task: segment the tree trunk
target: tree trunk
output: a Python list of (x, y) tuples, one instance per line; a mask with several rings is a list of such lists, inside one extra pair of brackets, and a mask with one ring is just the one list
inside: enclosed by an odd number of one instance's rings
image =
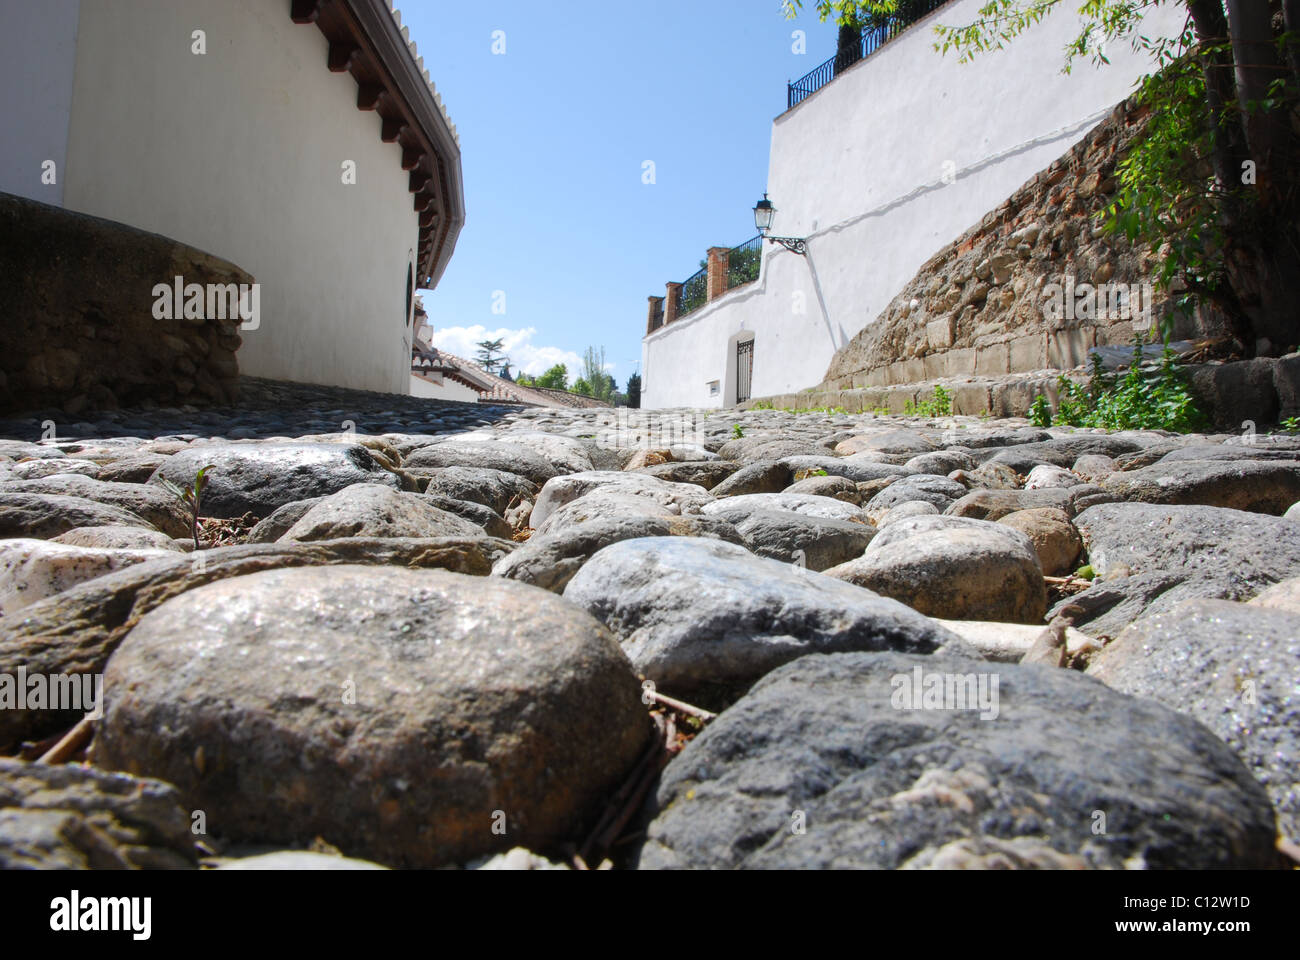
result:
[(1227, 261), (1227, 272), (1234, 294), (1250, 324), (1254, 342), (1246, 344), (1248, 354), (1277, 356), (1296, 349), (1300, 344), (1300, 238), (1294, 220), (1268, 215), (1232, 225), (1232, 240)]
[[(1247, 157), (1244, 134), (1237, 116), (1231, 107), (1237, 97), (1231, 50), (1227, 46), (1229, 29), (1221, 0), (1188, 0), (1187, 5), (1192, 20), (1194, 36), (1201, 49), (1199, 59), (1205, 80), (1207, 103), (1213, 130), (1211, 165), (1219, 188), (1225, 230), (1232, 221), (1230, 206), (1237, 202), (1237, 192), (1242, 189), (1243, 164)], [(1211, 289), (1203, 284), (1191, 284), (1197, 291), (1220, 310), (1229, 332), (1247, 353), (1252, 352), (1255, 339), (1250, 320), (1230, 280)]]
[[(1234, 117), (1229, 115), (1227, 108), (1235, 99), (1236, 94), (1231, 52), (1225, 50), (1203, 53), (1200, 58), (1206, 82), (1207, 100), (1215, 130), (1212, 160), (1216, 177), (1223, 188), (1230, 190), (1241, 183), (1242, 163), (1247, 158), (1243, 134)], [(1201, 44), (1224, 43), (1228, 37), (1228, 25), (1220, 0), (1189, 0), (1188, 4), (1197, 41)]]
[[(1287, 32), (1300, 35), (1300, 0), (1283, 0), (1283, 12), (1285, 28)], [(1300, 78), (1300, 40), (1293, 40), (1289, 45), (1288, 50), (1290, 67), (1295, 77)]]
[(1286, 164), (1291, 159), (1286, 148), (1289, 126), (1286, 111), (1247, 106), (1267, 99), (1274, 81), (1288, 78), (1289, 72), (1281, 63), (1275, 47), (1268, 4), (1259, 0), (1228, 0), (1229, 21), (1239, 103), (1242, 113), (1248, 152), (1257, 165), (1257, 190), (1261, 204), (1273, 208), (1279, 201), (1276, 175), (1280, 173), (1285, 181)]
[[(1207, 103), (1216, 126), (1213, 162), (1214, 172), (1225, 189), (1222, 224), (1226, 237), (1224, 259), (1230, 291), (1218, 299), (1233, 308), (1232, 328), (1248, 355), (1280, 353), (1300, 343), (1300, 160), (1300, 150), (1290, 122), (1294, 100), (1271, 110), (1244, 106), (1268, 98), (1274, 81), (1283, 77), (1293, 84), (1297, 78), (1277, 54), (1268, 4), (1259, 0), (1228, 0), (1226, 22), (1220, 0), (1186, 0), (1199, 42), (1231, 41), (1231, 52), (1208, 52), (1201, 57), (1207, 85)], [(1254, 162), (1255, 183), (1243, 182), (1243, 164), (1247, 159)], [(1300, 0), (1285, 0), (1284, 15), (1300, 15)]]

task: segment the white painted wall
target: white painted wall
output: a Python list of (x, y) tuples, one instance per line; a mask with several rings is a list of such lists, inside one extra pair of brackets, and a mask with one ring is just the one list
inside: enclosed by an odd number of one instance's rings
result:
[[(961, 0), (939, 10), (773, 122), (768, 193), (777, 210), (772, 234), (809, 238), (806, 259), (768, 243), (758, 282), (736, 290), (643, 340), (643, 407), (723, 407), (735, 402), (735, 340), (742, 331), (754, 337), (753, 397), (796, 391), (820, 383), (834, 353), (880, 313), (927, 259), (967, 230), (1034, 175), (1063, 154), (1132, 91), (1137, 78), (1149, 71), (1149, 61), (1125, 45), (1107, 51), (1111, 65), (1098, 69), (1080, 60), (1069, 75), (1061, 74), (1066, 43), (1078, 34), (1079, 17), (1061, 8), (1002, 51), (983, 55), (967, 65), (933, 51), (932, 24), (961, 25), (974, 21), (984, 0)], [(1172, 3), (1155, 9), (1144, 26), (1145, 33), (1176, 33), (1185, 15)], [(723, 379), (722, 395), (710, 399), (707, 383)]]
[(474, 403), (478, 401), (479, 394), (470, 388), (449, 378), (444, 378), (442, 384), (436, 384), (423, 378), (412, 375), (410, 379), (410, 394), (417, 397)]
[[(55, 205), (62, 205), (70, 112), (72, 102), (77, 29), (81, 0), (0, 0), (0, 89), (6, 92), (0, 99), (0, 191)], [(55, 184), (42, 183), (42, 164), (49, 159), (55, 162)]]
[[(397, 145), (380, 142), (378, 114), (356, 110), (356, 80), (326, 69), (327, 43), (317, 27), (292, 23), (286, 0), (87, 0), (82, 5), (64, 199), (66, 207), (151, 229), (229, 260), (253, 274), (261, 286), (261, 329), (245, 331), (238, 357), (243, 373), (404, 394), (410, 389), (410, 330), (406, 323), (406, 270), (418, 238), (418, 215), (413, 209)], [(192, 54), (192, 31), (206, 30), (207, 55)], [(357, 164), (357, 185), (342, 184), (343, 161)]]

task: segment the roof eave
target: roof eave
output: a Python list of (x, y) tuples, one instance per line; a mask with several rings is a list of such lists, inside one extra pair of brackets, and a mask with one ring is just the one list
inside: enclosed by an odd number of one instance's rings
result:
[(465, 207), (460, 148), (457, 137), (445, 113), (440, 107), (402, 32), (389, 0), (345, 0), (373, 44), (379, 57), (390, 69), (404, 99), (418, 115), (417, 119), (449, 160), (446, 169), (449, 180), (447, 192), (447, 221), (436, 244), (430, 261), (422, 266), (423, 287), (430, 288), (437, 284), (445, 271), (465, 222)]

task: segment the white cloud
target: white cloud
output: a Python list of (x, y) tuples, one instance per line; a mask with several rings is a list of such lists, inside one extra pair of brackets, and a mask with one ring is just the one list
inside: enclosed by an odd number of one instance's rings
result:
[(582, 358), (578, 353), (551, 346), (537, 346), (531, 342), (537, 331), (532, 327), (515, 330), (504, 328), (490, 330), (480, 324), (467, 327), (436, 327), (431, 339), (433, 346), (472, 361), (478, 350), (477, 343), (487, 340), (503, 339), (503, 352), (511, 359), (513, 373), (521, 372), (537, 377), (556, 364), (566, 364), (571, 381), (580, 375), (582, 370)]

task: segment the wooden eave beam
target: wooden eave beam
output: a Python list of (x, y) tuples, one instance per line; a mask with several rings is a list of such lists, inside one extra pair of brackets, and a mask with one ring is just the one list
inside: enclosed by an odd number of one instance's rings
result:
[(319, 16), (320, 10), (319, 0), (291, 0), (291, 19), (298, 24), (308, 24), (316, 22)]
[(386, 117), (382, 119), (381, 136), (381, 140), (386, 143), (396, 143), (404, 130), (409, 129), (404, 121), (404, 118), (400, 117), (391, 118)]
[(327, 66), (332, 73), (351, 72), (358, 85), (357, 109), (378, 112), (381, 118), (380, 139), (386, 143), (396, 143), (402, 148), (401, 169), (409, 174), (408, 187), (412, 194), (414, 209), (419, 213), (418, 264), (418, 282), (423, 284), (432, 272), (438, 256), (446, 241), (451, 212), (446, 206), (449, 189), (444, 159), (417, 120), (415, 112), (403, 95), (401, 83), (384, 62), (359, 20), (350, 0), (290, 0), (290, 15), (293, 22), (303, 24), (314, 23), (329, 43)]
[(347, 72), (354, 58), (360, 54), (360, 48), (353, 43), (345, 41), (330, 42), (328, 56), (328, 68), (331, 72), (338, 73)]

